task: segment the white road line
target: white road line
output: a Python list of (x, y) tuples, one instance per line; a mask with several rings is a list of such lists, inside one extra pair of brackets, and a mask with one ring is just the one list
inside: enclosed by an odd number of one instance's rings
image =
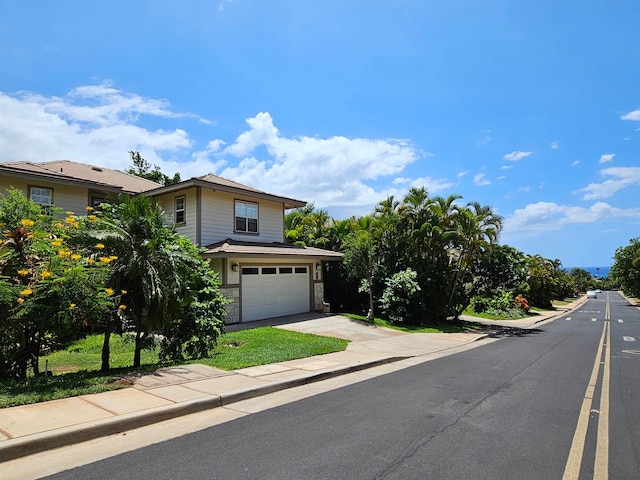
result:
[(592, 322), (596, 322), (597, 319), (596, 318), (592, 318), (591, 320)]
[(570, 317), (565, 318), (566, 321), (569, 321), (573, 318)]
[(634, 337), (630, 336), (623, 336), (623, 340), (628, 342), (632, 342), (637, 340)]
[(596, 453), (593, 478), (596, 480), (608, 480), (609, 454), (609, 400), (610, 378), (610, 359), (611, 349), (609, 343), (611, 342), (610, 329), (610, 322), (605, 322), (607, 327), (607, 332), (606, 347), (604, 350), (604, 365), (603, 369), (598, 422)]
[(619, 322), (617, 323), (623, 323), (625, 322), (621, 319), (616, 320)]

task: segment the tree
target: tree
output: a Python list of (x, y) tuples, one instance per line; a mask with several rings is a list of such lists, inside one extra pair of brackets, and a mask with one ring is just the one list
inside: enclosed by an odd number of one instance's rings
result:
[(162, 173), (159, 166), (153, 165), (143, 158), (138, 151), (129, 151), (129, 153), (132, 165), (126, 172), (158, 183), (164, 186), (176, 184), (181, 182), (180, 173), (176, 172), (173, 177), (168, 177), (166, 174)]
[(628, 295), (640, 298), (640, 237), (630, 239), (629, 245), (617, 249), (614, 255), (614, 263), (609, 274), (615, 282), (619, 284), (622, 290)]
[(369, 298), (369, 309), (367, 315), (368, 320), (373, 321), (374, 317), (374, 276), (377, 263), (377, 256), (378, 251), (374, 239), (369, 231), (365, 230), (360, 230), (349, 235), (344, 242), (345, 250), (343, 262), (350, 278), (360, 281), (360, 286), (359, 291), (367, 293)]
[(39, 374), (39, 356), (43, 348), (79, 338), (90, 327), (95, 326), (112, 305), (109, 293), (105, 288), (108, 265), (114, 258), (109, 257), (96, 261), (94, 256), (98, 251), (83, 244), (81, 238), (95, 219), (93, 215), (77, 217), (71, 212), (64, 213), (56, 209), (48, 209), (42, 213), (42, 208), (26, 198), (19, 190), (11, 189), (7, 196), (0, 197), (0, 222), (2, 229), (0, 236), (0, 344), (0, 378), (12, 377), (25, 378), (30, 366), (34, 374)]
[(160, 206), (145, 196), (123, 197), (118, 204), (103, 206), (107, 228), (95, 235), (103, 240), (106, 251), (119, 252), (113, 264), (109, 283), (114, 292), (121, 292), (121, 314), (135, 331), (135, 349), (133, 367), (140, 366), (141, 350), (149, 334), (162, 328), (179, 317), (189, 288), (190, 273), (199, 266), (199, 259), (183, 250), (178, 236), (173, 229), (165, 223), (165, 215)]

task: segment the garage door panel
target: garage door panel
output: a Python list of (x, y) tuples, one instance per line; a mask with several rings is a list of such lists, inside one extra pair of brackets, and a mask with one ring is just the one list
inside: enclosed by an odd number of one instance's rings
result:
[(306, 312), (310, 311), (310, 288), (308, 268), (299, 266), (255, 267), (250, 266), (242, 268), (242, 322), (251, 321), (274, 317)]

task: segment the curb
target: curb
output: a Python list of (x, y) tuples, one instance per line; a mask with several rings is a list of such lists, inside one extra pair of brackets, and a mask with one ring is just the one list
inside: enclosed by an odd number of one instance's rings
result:
[(214, 395), (194, 400), (89, 422), (79, 425), (60, 428), (50, 431), (7, 440), (0, 443), (0, 462), (17, 459), (25, 456), (114, 434), (210, 409), (223, 407), (241, 401), (359, 371), (411, 358), (411, 356), (395, 356), (348, 366), (340, 367), (318, 373), (312, 373), (296, 378), (265, 385), (255, 388), (238, 390), (219, 395)]

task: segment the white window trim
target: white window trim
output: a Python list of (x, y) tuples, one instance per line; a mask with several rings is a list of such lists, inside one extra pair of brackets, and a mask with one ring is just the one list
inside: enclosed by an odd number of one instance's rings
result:
[[(29, 199), (35, 203), (44, 207), (51, 207), (53, 204), (54, 192), (53, 188), (47, 187), (43, 187), (32, 185), (28, 187), (29, 195)], [(33, 191), (34, 189), (45, 190), (49, 191), (50, 195), (49, 196), (49, 203), (44, 203), (37, 201), (33, 198)]]
[[(181, 195), (174, 197), (174, 221), (176, 225), (186, 225), (186, 195)], [(177, 203), (178, 204), (178, 199), (182, 199), (183, 207), (179, 211)], [(178, 221), (178, 212), (182, 212), (183, 217), (183, 221)]]
[[(234, 215), (233, 219), (234, 232), (237, 233), (249, 235), (259, 235), (259, 204), (256, 202), (252, 202), (241, 200), (236, 199), (234, 202)], [(249, 224), (248, 220), (254, 217), (247, 217), (249, 216), (241, 217), (236, 216), (236, 209), (239, 204), (243, 204), (248, 207), (250, 205), (255, 206), (257, 214), (255, 219), (256, 221), (256, 231), (249, 231)], [(241, 230), (237, 229), (237, 218), (245, 218), (245, 230)]]

